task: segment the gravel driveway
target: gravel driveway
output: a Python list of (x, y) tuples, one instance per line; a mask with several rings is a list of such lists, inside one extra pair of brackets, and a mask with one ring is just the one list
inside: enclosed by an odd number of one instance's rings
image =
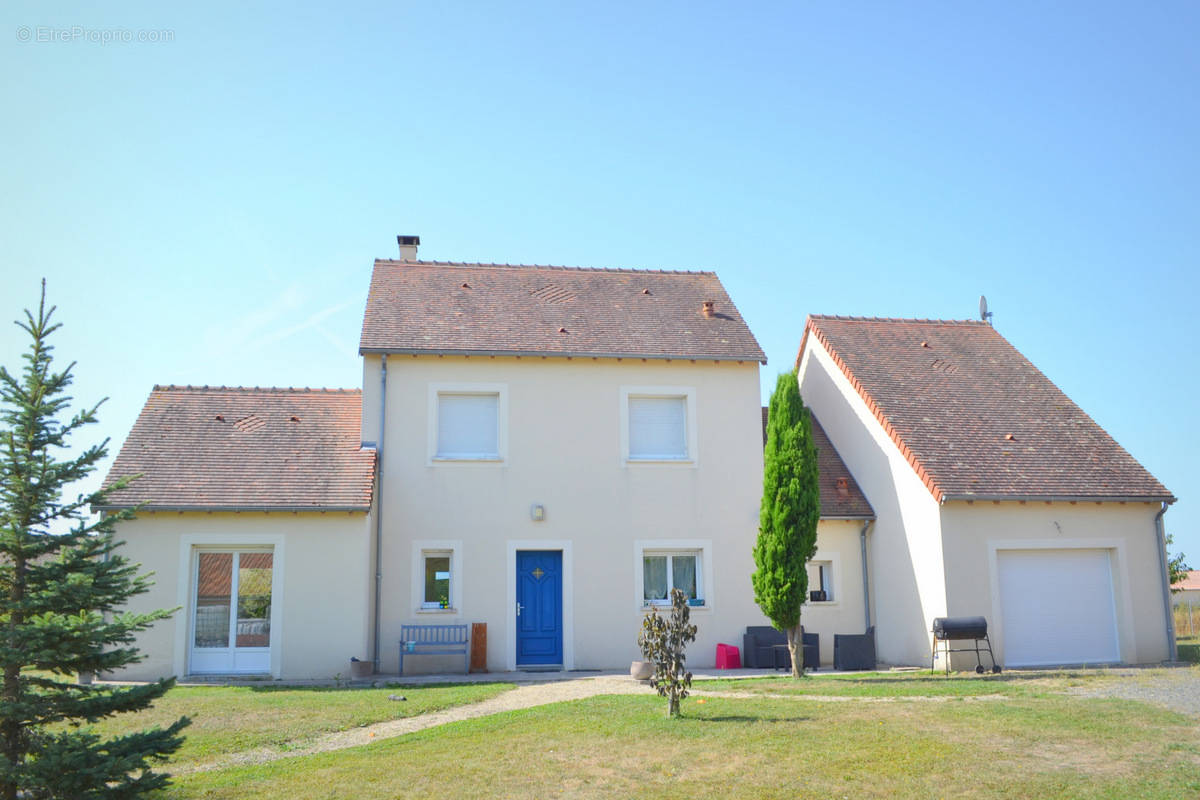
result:
[(1200, 666), (1173, 668), (1112, 670), (1113, 679), (1094, 683), (1086, 687), (1076, 687), (1069, 691), (1070, 695), (1084, 697), (1109, 697), (1153, 703), (1183, 713), (1200, 716)]

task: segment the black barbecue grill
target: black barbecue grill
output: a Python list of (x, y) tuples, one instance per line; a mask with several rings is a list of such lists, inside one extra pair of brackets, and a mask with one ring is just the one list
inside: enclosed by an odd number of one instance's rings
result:
[[(945, 656), (946, 674), (950, 672), (950, 661), (949, 654), (955, 652), (974, 652), (977, 659), (976, 673), (983, 674), (985, 670), (980, 655), (985, 649), (992, 663), (991, 669), (992, 673), (1001, 673), (1001, 667), (996, 663), (988, 636), (986, 619), (980, 615), (969, 617), (942, 617), (934, 619), (932, 628), (933, 640), (931, 660), (931, 673), (935, 668), (935, 663), (940, 653)], [(973, 641), (973, 646), (953, 647), (951, 643)], [(942, 646), (940, 652), (939, 642)]]

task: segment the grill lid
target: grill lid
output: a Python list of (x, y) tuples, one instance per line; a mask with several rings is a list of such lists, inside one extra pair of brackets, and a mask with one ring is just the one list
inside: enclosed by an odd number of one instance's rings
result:
[(942, 640), (971, 639), (987, 638), (987, 620), (981, 616), (965, 616), (963, 617), (942, 617), (933, 619), (933, 633), (936, 638)]

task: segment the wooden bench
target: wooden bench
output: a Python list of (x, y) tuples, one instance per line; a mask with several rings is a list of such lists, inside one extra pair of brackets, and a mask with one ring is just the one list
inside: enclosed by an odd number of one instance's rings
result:
[(469, 673), (469, 628), (468, 624), (424, 625), (403, 625), (401, 630), (399, 672), (403, 676), (403, 665), (405, 656), (422, 655), (464, 655), (464, 674)]

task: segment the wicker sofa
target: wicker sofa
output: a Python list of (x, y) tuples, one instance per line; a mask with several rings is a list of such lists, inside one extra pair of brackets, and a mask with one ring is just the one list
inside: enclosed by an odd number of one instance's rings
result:
[[(787, 642), (785, 634), (770, 626), (747, 626), (743, 639), (743, 666), (747, 668), (768, 669), (791, 669), (790, 655), (786, 647)], [(815, 633), (804, 633), (801, 627), (802, 642), (804, 657), (803, 661), (805, 669), (818, 669), (820, 665), (819, 650), (819, 636)]]

